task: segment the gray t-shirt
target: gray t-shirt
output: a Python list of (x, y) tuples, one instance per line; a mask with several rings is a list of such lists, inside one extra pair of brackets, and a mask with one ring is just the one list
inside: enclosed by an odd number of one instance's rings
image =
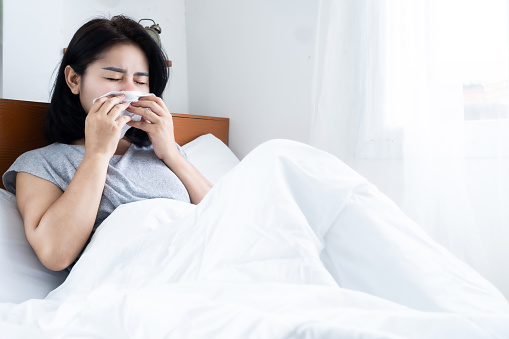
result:
[[(115, 210), (119, 205), (136, 201), (153, 198), (166, 198), (183, 201), (190, 202), (189, 196), (185, 187), (176, 175), (155, 155), (152, 146), (144, 147), (137, 147), (133, 143), (124, 155), (114, 155), (109, 163), (105, 185), (94, 227), (94, 231), (101, 222)], [(24, 153), (15, 161), (3, 176), (3, 183), (7, 190), (15, 194), (16, 188), (16, 172), (25, 172), (49, 181), (65, 191), (84, 157), (85, 150), (83, 146), (55, 143), (45, 147)]]

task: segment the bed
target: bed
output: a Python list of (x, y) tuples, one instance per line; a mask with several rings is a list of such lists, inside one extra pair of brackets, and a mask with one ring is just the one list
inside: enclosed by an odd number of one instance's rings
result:
[[(42, 128), (46, 111), (49, 105), (48, 103), (4, 99), (0, 99), (0, 145), (2, 145), (0, 151), (0, 173), (4, 173), (19, 155), (29, 150), (45, 146), (48, 144), (44, 136)], [(210, 133), (219, 139), (228, 146), (229, 119), (225, 118), (194, 115), (173, 113), (176, 140), (179, 145), (183, 145), (202, 135)], [(1, 188), (4, 188), (1, 182)]]
[[(337, 158), (306, 145), (286, 140), (274, 140), (261, 144), (240, 162), (228, 147), (228, 119), (175, 114), (175, 135), (191, 161), (215, 186), (198, 206), (165, 199), (150, 199), (120, 206), (100, 226), (78, 262), (70, 273), (47, 271), (38, 261), (26, 240), (14, 196), (2, 189), (0, 195), (0, 331), (5, 338), (57, 338), (72, 337), (95, 338), (509, 338), (509, 304), (498, 290), (471, 268), (434, 242), (387, 197)], [(0, 162), (3, 172), (20, 152), (46, 144), (39, 129), (47, 104), (0, 99)]]

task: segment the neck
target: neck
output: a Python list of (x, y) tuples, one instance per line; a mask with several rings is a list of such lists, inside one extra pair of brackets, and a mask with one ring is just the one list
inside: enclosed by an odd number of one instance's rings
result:
[(124, 137), (125, 138), (120, 139), (115, 153), (113, 154), (118, 155), (124, 155), (132, 144), (129, 140)]

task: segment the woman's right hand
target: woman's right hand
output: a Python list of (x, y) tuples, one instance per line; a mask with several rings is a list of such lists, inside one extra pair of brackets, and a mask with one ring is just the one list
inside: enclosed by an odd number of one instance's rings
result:
[(87, 116), (85, 124), (85, 156), (80, 164), (67, 188), (64, 192), (55, 184), (28, 173), (18, 173), (16, 180), (16, 197), (19, 210), (23, 218), (27, 239), (44, 266), (51, 270), (62, 270), (69, 266), (80, 254), (87, 242), (93, 229), (105, 184), (109, 161), (117, 148), (122, 127), (130, 120), (130, 116), (117, 117), (128, 107), (128, 103), (119, 104), (124, 98), (121, 96), (98, 99), (91, 108)]
[(99, 98), (91, 108), (87, 116), (85, 124), (85, 157), (78, 167), (74, 176), (64, 192), (56, 184), (27, 173), (18, 173), (16, 180), (16, 196), (19, 210), (23, 218), (25, 227), (25, 233), (30, 244), (43, 265), (52, 270), (61, 270), (66, 268), (77, 258), (89, 239), (95, 222), (105, 184), (109, 160), (115, 152), (117, 148), (122, 127), (130, 120), (130, 116), (117, 117), (128, 107), (128, 103), (120, 104), (124, 96)]
[(129, 106), (129, 102), (121, 103), (125, 96), (123, 95), (112, 97), (104, 97), (97, 100), (92, 106), (87, 116), (85, 123), (85, 146), (86, 154), (94, 154), (103, 155), (110, 159), (117, 149), (121, 131), (125, 124), (131, 120), (130, 116), (117, 117)]

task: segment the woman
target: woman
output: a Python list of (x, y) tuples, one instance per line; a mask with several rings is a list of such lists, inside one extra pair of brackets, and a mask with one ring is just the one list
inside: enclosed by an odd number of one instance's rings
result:
[[(16, 194), (28, 240), (43, 264), (51, 270), (64, 270), (78, 258), (95, 228), (119, 205), (143, 199), (162, 197), (198, 203), (207, 195), (190, 219), (186, 217), (182, 227), (163, 227), (149, 239), (160, 241), (154, 261), (147, 264), (145, 255), (127, 255), (120, 266), (116, 259), (97, 251), (97, 242), (72, 276), (68, 286), (94, 285), (98, 276), (108, 278), (114, 270), (128, 274), (112, 274), (128, 286), (140, 286), (140, 281), (165, 285), (179, 280), (225, 282), (229, 288), (236, 283), (275, 283), (333, 285), (333, 279), (342, 287), (363, 291), (419, 310), (457, 312), (508, 310), (507, 301), (493, 286), (428, 238), (396, 205), (358, 174), (332, 155), (299, 143), (277, 140), (265, 143), (251, 152), (208, 195), (211, 185), (183, 156), (175, 142), (171, 115), (160, 97), (167, 80), (165, 58), (159, 48), (136, 22), (123, 17), (94, 20), (81, 27), (71, 41), (60, 67), (47, 120), (46, 131), (52, 146), (24, 153), (3, 176), (5, 187)], [(122, 103), (123, 97), (103, 96), (109, 91), (135, 91), (155, 93), (131, 104)], [(115, 237), (135, 240), (140, 235), (131, 233), (133, 224), (115, 223)], [(119, 117), (124, 110), (142, 116), (142, 121), (133, 121), (127, 116)], [(185, 241), (176, 241), (180, 247), (173, 247), (171, 235), (181, 235)], [(132, 274), (130, 263), (141, 269), (142, 274)], [(125, 125), (132, 127), (121, 140), (121, 131)], [(114, 248), (107, 237), (102, 237), (103, 245)]]
[[(4, 175), (5, 186), (11, 191), (16, 193), (19, 210), (23, 218), (27, 238), (41, 262), (50, 270), (63, 270), (76, 261), (96, 228), (115, 208), (121, 204), (148, 198), (162, 197), (199, 203), (211, 188), (211, 184), (188, 162), (175, 142), (171, 114), (161, 98), (168, 79), (165, 54), (139, 23), (122, 16), (117, 16), (110, 19), (95, 19), (82, 26), (73, 37), (62, 60), (55, 83), (45, 128), (48, 140), (54, 143), (48, 147), (24, 153)], [(156, 95), (142, 97), (136, 102), (123, 102), (124, 96), (101, 96), (111, 91), (137, 91)], [(119, 116), (124, 110), (142, 116), (141, 121), (132, 121), (129, 115)], [(126, 125), (132, 127), (122, 139), (119, 134)]]

